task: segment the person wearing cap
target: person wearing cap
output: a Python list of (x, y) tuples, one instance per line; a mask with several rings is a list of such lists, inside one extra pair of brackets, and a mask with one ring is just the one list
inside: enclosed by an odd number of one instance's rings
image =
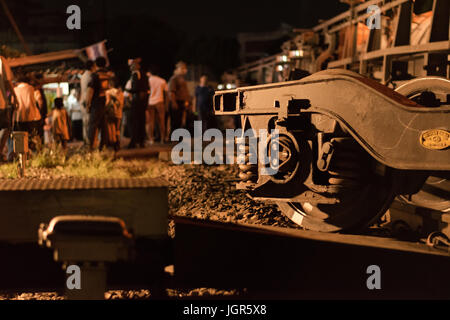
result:
[(146, 129), (145, 131), (146, 117), (146, 110), (150, 88), (147, 76), (141, 71), (141, 58), (134, 59), (130, 59), (128, 63), (130, 67), (131, 75), (131, 87), (127, 90), (131, 95), (131, 108), (130, 112), (131, 128), (131, 140), (128, 146), (129, 149), (134, 148), (137, 146), (141, 147), (145, 147)]
[(169, 79), (169, 95), (171, 106), (169, 111), (171, 120), (171, 127), (172, 131), (178, 128), (185, 127), (187, 114), (191, 104), (191, 98), (185, 78), (184, 78), (188, 71), (186, 63), (181, 61), (176, 64), (173, 76)]

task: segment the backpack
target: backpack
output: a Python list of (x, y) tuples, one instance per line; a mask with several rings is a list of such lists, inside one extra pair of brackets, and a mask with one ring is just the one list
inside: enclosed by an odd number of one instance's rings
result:
[(106, 116), (108, 120), (114, 120), (116, 116), (116, 115), (120, 110), (121, 104), (119, 100), (116, 96), (115, 94), (110, 93), (109, 96), (110, 97), (108, 105), (106, 107)]

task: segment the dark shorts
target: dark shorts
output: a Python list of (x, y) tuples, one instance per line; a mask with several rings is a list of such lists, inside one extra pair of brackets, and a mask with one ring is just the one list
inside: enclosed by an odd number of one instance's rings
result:
[(91, 137), (91, 134), (94, 129), (100, 129), (105, 125), (106, 119), (106, 109), (105, 105), (106, 99), (102, 98), (97, 98), (92, 104), (89, 114), (89, 125), (88, 123), (90, 134), (89, 132), (89, 137)]
[(106, 105), (105, 107), (106, 99), (104, 98), (97, 98), (92, 104), (90, 112), (90, 125), (99, 128), (102, 126), (105, 120), (106, 112)]
[(81, 141), (83, 138), (82, 132), (83, 126), (82, 120), (72, 120), (72, 134), (71, 136), (77, 140)]
[(41, 124), (41, 120), (36, 120), (38, 121), (17, 122), (15, 124), (13, 129), (15, 130), (13, 131), (24, 131), (28, 132), (30, 136), (33, 136), (38, 135), (39, 128)]

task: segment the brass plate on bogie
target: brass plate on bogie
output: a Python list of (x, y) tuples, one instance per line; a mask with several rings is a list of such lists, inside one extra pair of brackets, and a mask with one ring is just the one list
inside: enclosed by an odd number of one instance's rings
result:
[(439, 129), (433, 129), (431, 130), (427, 130), (422, 132), (420, 136), (420, 144), (425, 148), (433, 150), (442, 150), (448, 148), (450, 145), (450, 134), (448, 131)]

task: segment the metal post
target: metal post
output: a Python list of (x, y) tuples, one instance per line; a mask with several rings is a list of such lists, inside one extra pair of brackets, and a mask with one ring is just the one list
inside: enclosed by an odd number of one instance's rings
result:
[(26, 162), (27, 158), (28, 148), (28, 132), (16, 131), (12, 133), (13, 143), (13, 149), (14, 153), (18, 156), (19, 163), (18, 161), (18, 173), (19, 177), (24, 177), (25, 175)]

